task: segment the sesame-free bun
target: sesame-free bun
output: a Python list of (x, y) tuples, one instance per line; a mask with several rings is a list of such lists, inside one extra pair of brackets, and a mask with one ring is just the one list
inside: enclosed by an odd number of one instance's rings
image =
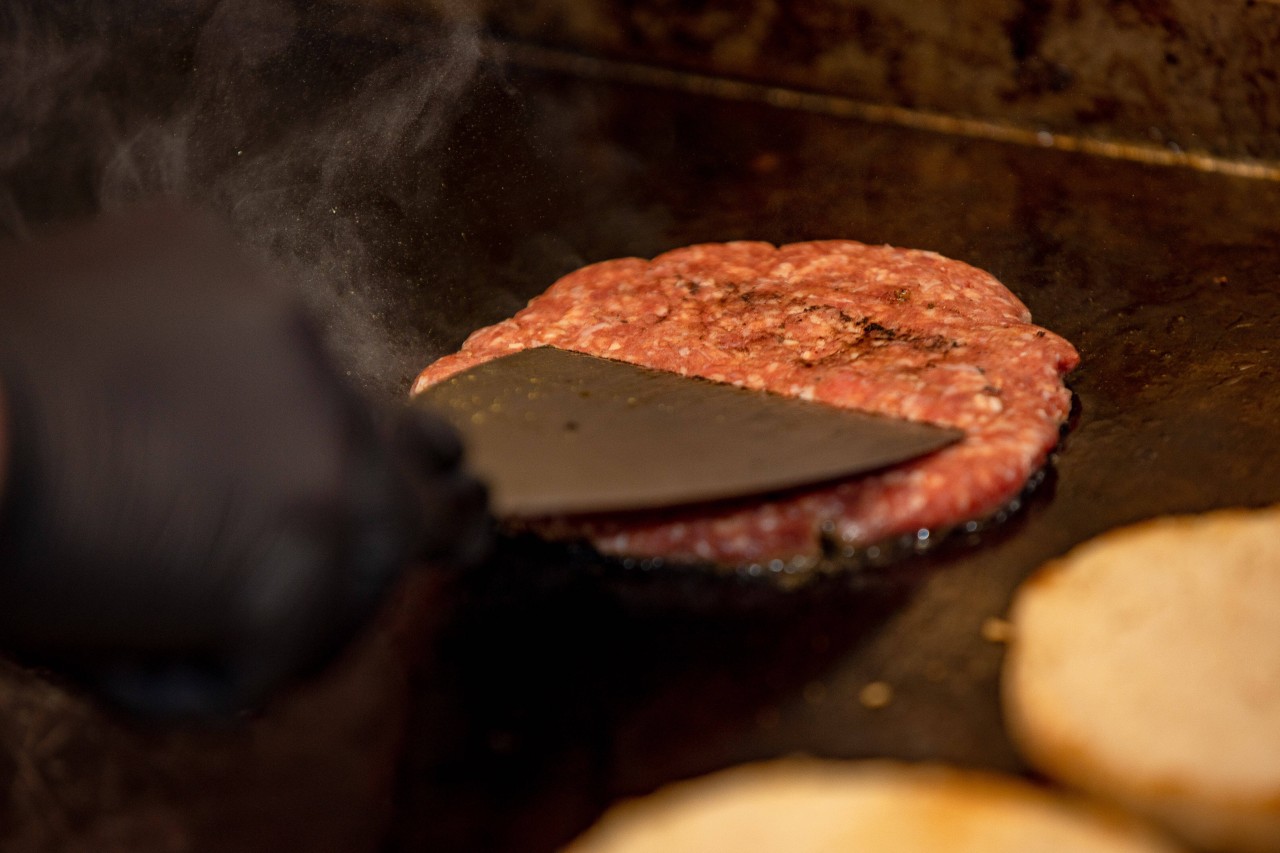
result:
[(1226, 510), (1199, 516), (1158, 519), (1107, 533), (1042, 568), (1017, 593), (1011, 612), (1012, 640), (1004, 666), (1002, 685), (1006, 722), (1023, 755), (1046, 775), (1160, 820), (1200, 848), (1217, 851), (1280, 851), (1280, 508), (1264, 510)]
[(567, 849), (567, 853), (843, 853), (1000, 853), (1013, 850), (1022, 853), (1170, 853), (1178, 849), (1132, 821), (1009, 777), (932, 765), (913, 765), (884, 761), (850, 762), (786, 759), (736, 768), (669, 786), (650, 796), (622, 803)]

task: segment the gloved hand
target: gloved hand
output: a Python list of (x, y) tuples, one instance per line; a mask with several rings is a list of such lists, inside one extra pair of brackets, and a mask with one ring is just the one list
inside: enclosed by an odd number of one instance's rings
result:
[(0, 478), (0, 650), (79, 680), (128, 710), (160, 716), (227, 713), (258, 702), (285, 679), (319, 668), (369, 618), (399, 571), (414, 557), (459, 561), (475, 553), (486, 539), (483, 490), (461, 470), (459, 442), (450, 429), (421, 411), (405, 409), (384, 425), (338, 376), (295, 298), (248, 264), (214, 225), (198, 216), (163, 206), (25, 245), (0, 248), (0, 409), (8, 412), (8, 473)]

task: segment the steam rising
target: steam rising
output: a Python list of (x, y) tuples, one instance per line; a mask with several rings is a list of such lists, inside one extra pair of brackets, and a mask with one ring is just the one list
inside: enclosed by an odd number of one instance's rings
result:
[(408, 373), (424, 364), (425, 353), (407, 351), (408, 342), (394, 340), (388, 317), (393, 270), (388, 262), (386, 218), (420, 217), (433, 201), (440, 142), (476, 74), (481, 40), (474, 18), (453, 9), (448, 24), (398, 23), (387, 36), (387, 19), (379, 19), (379, 37), (364, 36), (372, 12), (285, 0), (254, 0), (49, 3), (45, 0), (21, 0), (0, 11), (0, 231), (23, 238), (45, 220), (115, 210), (158, 194), (179, 197), (219, 215), (299, 286), (327, 329), (336, 352), (360, 384), (399, 394)]

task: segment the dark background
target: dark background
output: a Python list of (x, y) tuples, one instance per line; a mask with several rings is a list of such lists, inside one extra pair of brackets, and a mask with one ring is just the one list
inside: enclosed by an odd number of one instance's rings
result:
[[(30, 672), (0, 669), (0, 846), (16, 850), (551, 850), (581, 829), (614, 798), (742, 760), (791, 753), (932, 759), (1022, 772), (998, 718), (997, 679), (1002, 647), (982, 637), (983, 621), (1003, 613), (1015, 585), (1039, 564), (1104, 529), (1154, 515), (1280, 500), (1276, 344), (1280, 331), (1277, 182), (920, 130), (706, 93), (677, 74), (661, 86), (622, 82), (612, 73), (569, 74), (495, 60), (485, 23), (462, 13), (443, 21), (411, 11), (265, 2), (22, 5), (0, 13), (0, 227), (13, 238), (164, 192), (216, 213), (309, 299), (353, 380), (374, 398), (398, 399), (417, 370), (581, 264), (705, 241), (848, 238), (935, 250), (993, 272), (1029, 305), (1037, 321), (1074, 342), (1084, 360), (1069, 382), (1077, 401), (1070, 430), (1044, 483), (1006, 524), (894, 564), (781, 583), (714, 569), (630, 570), (582, 550), (507, 539), (488, 563), (468, 573), (416, 572), (357, 646), (325, 677), (289, 692), (261, 714), (217, 728), (143, 729)], [(892, 702), (870, 710), (857, 697), (872, 680), (892, 685)]]

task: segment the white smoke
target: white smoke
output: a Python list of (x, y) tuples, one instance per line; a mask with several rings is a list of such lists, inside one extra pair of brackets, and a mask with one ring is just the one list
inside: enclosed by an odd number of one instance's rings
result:
[(144, 2), (15, 0), (0, 11), (0, 230), (21, 238), (46, 220), (116, 210), (157, 195), (181, 198), (225, 218), (246, 243), (267, 254), (282, 274), (297, 282), (324, 325), (337, 354), (359, 383), (395, 393), (403, 391), (407, 372), (424, 360), (389, 332), (393, 284), (379, 262), (377, 245), (384, 232), (370, 210), (419, 211), (431, 204), (429, 172), (441, 159), (434, 154), (476, 74), (482, 41), (474, 15), (456, 6), (445, 22), (395, 21), (394, 37), (353, 37), (340, 29), (367, 24), (376, 11), (338, 10), (300, 0), (243, 0)]

